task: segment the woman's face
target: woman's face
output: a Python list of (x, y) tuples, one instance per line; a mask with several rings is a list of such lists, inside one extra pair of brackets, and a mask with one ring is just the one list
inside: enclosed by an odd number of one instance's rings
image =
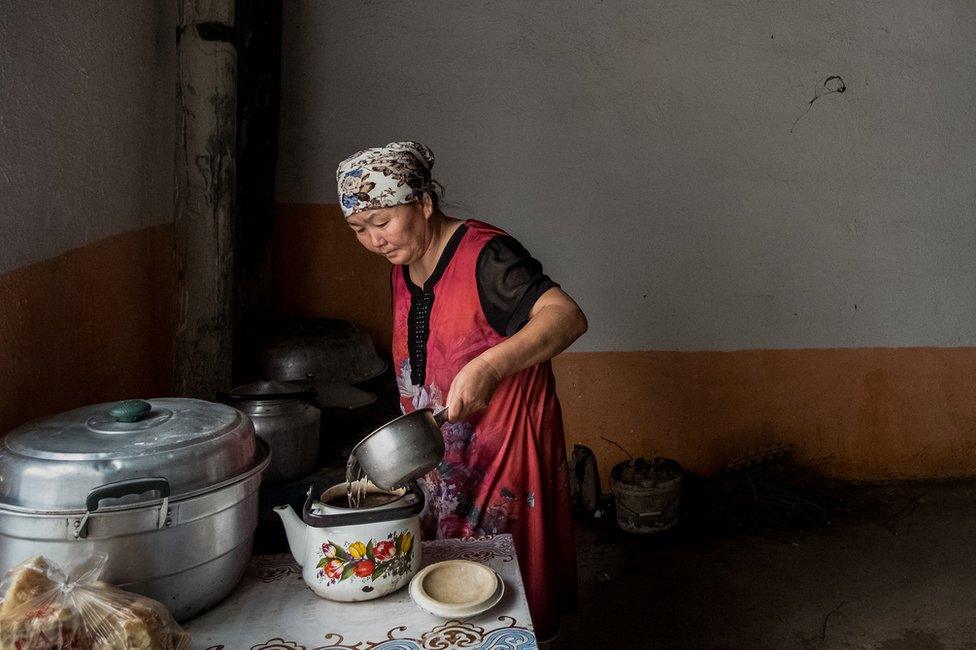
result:
[(429, 199), (425, 197), (423, 201), (394, 207), (365, 210), (353, 214), (346, 218), (346, 222), (354, 231), (359, 242), (369, 251), (383, 256), (392, 264), (400, 265), (413, 263), (422, 257), (430, 243), (430, 235), (428, 231), (428, 207)]

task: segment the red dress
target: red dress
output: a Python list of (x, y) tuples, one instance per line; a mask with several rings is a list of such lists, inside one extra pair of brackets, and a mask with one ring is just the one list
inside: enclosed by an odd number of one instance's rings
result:
[[(463, 421), (443, 426), (446, 452), (442, 463), (421, 481), (430, 501), (421, 522), (426, 539), (473, 537), (499, 533), (512, 533), (537, 638), (544, 641), (558, 631), (559, 615), (575, 607), (577, 592), (576, 562), (570, 509), (569, 482), (561, 412), (549, 361), (521, 371), (501, 382), (486, 409)], [(393, 307), (393, 353), (403, 412), (430, 407), (436, 412), (444, 407), (452, 379), (469, 361), (506, 338), (488, 322), (477, 280), (479, 256), (487, 243), (505, 232), (478, 221), (468, 221), (455, 233), (424, 288), (412, 284), (405, 266), (392, 269)]]

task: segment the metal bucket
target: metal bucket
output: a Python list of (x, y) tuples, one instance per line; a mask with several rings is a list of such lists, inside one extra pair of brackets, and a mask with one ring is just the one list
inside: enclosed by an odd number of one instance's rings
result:
[(673, 528), (679, 523), (680, 504), (681, 472), (674, 478), (656, 483), (650, 486), (638, 485), (620, 480), (622, 472), (630, 461), (623, 461), (612, 468), (609, 479), (611, 491), (615, 499), (617, 525), (624, 531), (643, 534), (663, 532)]

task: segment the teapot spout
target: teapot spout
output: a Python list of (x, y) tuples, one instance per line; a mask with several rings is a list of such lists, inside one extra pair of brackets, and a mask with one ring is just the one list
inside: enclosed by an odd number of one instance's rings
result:
[(283, 505), (274, 507), (273, 511), (278, 514), (282, 521), (284, 526), (290, 551), (297, 563), (301, 566), (303, 562), (303, 558), (305, 547), (305, 540), (307, 528), (306, 524), (299, 518), (290, 505)]

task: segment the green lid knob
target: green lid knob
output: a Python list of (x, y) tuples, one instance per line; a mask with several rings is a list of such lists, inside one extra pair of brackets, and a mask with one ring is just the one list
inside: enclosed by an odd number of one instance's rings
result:
[(132, 423), (140, 420), (150, 413), (152, 407), (150, 403), (144, 400), (136, 399), (121, 402), (109, 410), (109, 414), (119, 422)]

